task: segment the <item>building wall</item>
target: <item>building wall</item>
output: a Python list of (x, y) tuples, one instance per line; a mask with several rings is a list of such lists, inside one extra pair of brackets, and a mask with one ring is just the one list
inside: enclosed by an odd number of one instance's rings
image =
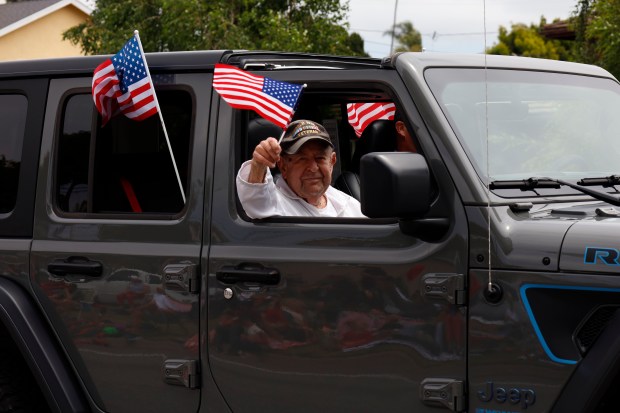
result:
[(80, 47), (62, 39), (62, 33), (71, 27), (83, 22), (89, 17), (74, 6), (69, 5), (27, 25), (20, 28), (0, 38), (0, 61), (75, 56), (82, 55)]

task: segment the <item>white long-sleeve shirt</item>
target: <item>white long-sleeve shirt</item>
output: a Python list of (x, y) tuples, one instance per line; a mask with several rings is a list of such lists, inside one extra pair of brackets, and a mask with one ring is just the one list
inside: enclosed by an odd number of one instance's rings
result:
[(239, 198), (247, 215), (251, 218), (257, 219), (275, 216), (304, 216), (327, 217), (366, 217), (362, 214), (359, 202), (354, 198), (330, 186), (325, 193), (327, 200), (327, 207), (320, 209), (308, 203), (293, 192), (284, 179), (279, 179), (275, 183), (272, 175), (268, 169), (264, 183), (248, 183), (248, 178), (251, 166), (250, 161), (246, 161), (241, 167), (237, 175), (236, 184)]

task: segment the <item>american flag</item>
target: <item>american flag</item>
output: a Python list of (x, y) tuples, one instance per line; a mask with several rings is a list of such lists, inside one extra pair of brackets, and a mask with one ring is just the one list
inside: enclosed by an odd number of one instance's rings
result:
[(293, 84), (251, 74), (235, 67), (223, 64), (216, 64), (214, 73), (213, 86), (223, 99), (234, 108), (254, 110), (262, 117), (285, 129), (288, 124), (294, 112), (296, 104), (304, 85)]
[(92, 90), (93, 97), (97, 110), (102, 114), (102, 125), (104, 125), (119, 112), (131, 119), (138, 120), (143, 120), (158, 112), (158, 106), (154, 94), (154, 88), (149, 75), (146, 61), (136, 35), (134, 35), (117, 54), (104, 62), (96, 68), (93, 75)]
[(395, 111), (395, 107), (394, 103), (359, 103), (347, 104), (347, 114), (349, 123), (354, 129), (357, 136), (360, 137), (364, 129), (375, 120), (380, 119), (386, 119), (390, 120), (394, 119)]

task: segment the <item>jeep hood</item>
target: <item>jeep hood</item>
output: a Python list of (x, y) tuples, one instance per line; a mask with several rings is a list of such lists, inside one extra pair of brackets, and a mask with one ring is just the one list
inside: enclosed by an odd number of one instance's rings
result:
[(565, 272), (589, 272), (611, 274), (620, 274), (620, 218), (596, 216), (581, 220), (570, 227), (567, 233), (561, 249), (559, 268)]
[[(493, 249), (492, 266), (496, 269), (514, 269), (518, 270), (610, 274), (620, 274), (620, 207), (612, 207), (608, 204), (599, 202), (583, 203), (574, 204), (538, 204), (526, 212), (513, 212), (507, 207), (496, 207), (493, 213), (495, 217), (492, 221), (492, 233)], [(480, 268), (487, 264), (476, 259), (487, 254), (488, 246), (485, 241), (488, 229), (482, 225), (474, 225), (472, 229), (471, 266)], [(469, 208), (468, 213), (474, 222), (484, 223), (483, 209)], [(617, 217), (610, 214), (617, 213)]]
[[(552, 206), (540, 214), (533, 214), (533, 219), (545, 222), (560, 221), (568, 225), (559, 249), (558, 270), (564, 272), (611, 274), (620, 274), (620, 207), (614, 207), (608, 204), (599, 202), (587, 204), (559, 205)], [(557, 231), (559, 236), (562, 231)]]

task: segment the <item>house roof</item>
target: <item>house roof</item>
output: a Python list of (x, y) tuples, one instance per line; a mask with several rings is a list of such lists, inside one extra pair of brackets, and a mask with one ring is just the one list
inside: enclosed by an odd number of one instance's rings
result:
[(562, 21), (559, 21), (542, 26), (540, 32), (543, 36), (549, 39), (570, 40), (575, 40), (576, 34), (574, 27), (566, 20)]
[(0, 4), (0, 37), (5, 35), (24, 26), (48, 15), (68, 5), (72, 5), (82, 11), (86, 14), (90, 15), (93, 10), (91, 7), (79, 0), (35, 0), (31, 1), (25, 1), (13, 3)]

